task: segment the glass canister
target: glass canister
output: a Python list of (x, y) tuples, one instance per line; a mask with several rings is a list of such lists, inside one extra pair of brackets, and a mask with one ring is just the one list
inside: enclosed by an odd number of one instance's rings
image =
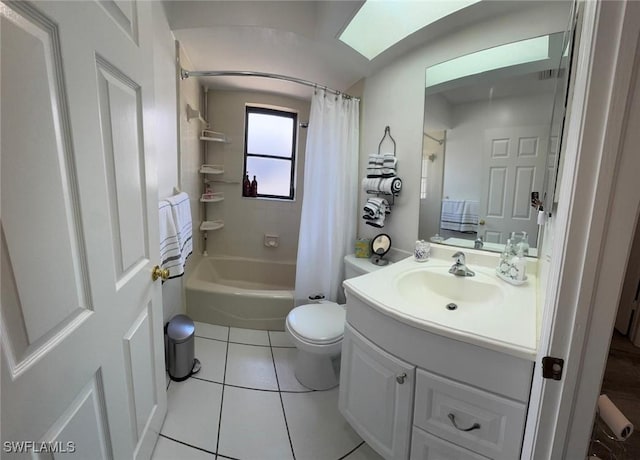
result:
[(428, 260), (430, 256), (430, 250), (431, 248), (430, 243), (423, 240), (418, 240), (415, 244), (414, 257), (416, 261), (420, 262), (424, 262)]

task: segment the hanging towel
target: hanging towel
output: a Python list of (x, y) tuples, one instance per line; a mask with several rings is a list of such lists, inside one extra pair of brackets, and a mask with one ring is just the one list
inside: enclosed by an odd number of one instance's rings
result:
[(441, 229), (445, 229), (462, 232), (477, 232), (479, 202), (474, 200), (443, 200), (442, 204), (441, 219)]
[(160, 229), (159, 233), (160, 239), (160, 267), (163, 269), (169, 269), (171, 275), (183, 273), (183, 268), (182, 257), (175, 224), (171, 210), (171, 206), (169, 202), (162, 199), (159, 203), (159, 219)]
[[(187, 259), (191, 254), (193, 249), (192, 232), (192, 223), (190, 203), (188, 194), (182, 192), (167, 199), (171, 207), (171, 211), (175, 224), (178, 240), (181, 258), (183, 269)], [(183, 275), (184, 269), (180, 273), (176, 273), (175, 276)], [(170, 277), (174, 278), (174, 272)]]

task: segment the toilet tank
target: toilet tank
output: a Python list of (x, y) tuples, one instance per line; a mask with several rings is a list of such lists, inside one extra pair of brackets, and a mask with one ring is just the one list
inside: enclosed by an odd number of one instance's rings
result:
[(345, 269), (345, 279), (348, 279), (363, 275), (377, 270), (384, 267), (375, 265), (367, 258), (357, 258), (353, 253), (344, 257)]

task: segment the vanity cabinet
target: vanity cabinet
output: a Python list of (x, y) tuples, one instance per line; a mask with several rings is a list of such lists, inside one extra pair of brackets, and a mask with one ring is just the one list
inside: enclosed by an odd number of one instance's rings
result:
[(415, 380), (415, 367), (393, 356), (372, 344), (347, 324), (343, 340), (339, 407), (346, 420), (361, 433), (366, 433), (365, 437), (370, 444), (387, 459), (406, 459), (408, 455), (411, 429)]
[(388, 460), (487, 460), (513, 460), (520, 457), (526, 415), (533, 370), (533, 361), (450, 338), (398, 321), (366, 303), (347, 291), (347, 321), (343, 344), (339, 407), (345, 418), (370, 446)]

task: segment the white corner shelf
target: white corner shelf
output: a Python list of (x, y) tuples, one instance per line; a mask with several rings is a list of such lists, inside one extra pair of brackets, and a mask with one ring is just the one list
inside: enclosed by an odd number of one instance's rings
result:
[(203, 194), (200, 199), (200, 202), (207, 203), (219, 202), (224, 200), (224, 192), (215, 192), (207, 194)]
[(216, 220), (212, 221), (205, 221), (201, 222), (200, 229), (200, 231), (213, 231), (218, 230), (224, 227), (224, 222), (221, 220)]
[(227, 144), (231, 143), (231, 140), (223, 133), (204, 129), (201, 133), (200, 140), (212, 142), (224, 143)]
[(214, 164), (203, 164), (200, 168), (200, 173), (203, 174), (223, 174), (224, 172), (224, 165)]
[(207, 127), (208, 127), (208, 122), (204, 119), (199, 111), (193, 108), (188, 104), (187, 105), (187, 111), (186, 109), (187, 120), (189, 121), (192, 119), (196, 119), (198, 120)]

